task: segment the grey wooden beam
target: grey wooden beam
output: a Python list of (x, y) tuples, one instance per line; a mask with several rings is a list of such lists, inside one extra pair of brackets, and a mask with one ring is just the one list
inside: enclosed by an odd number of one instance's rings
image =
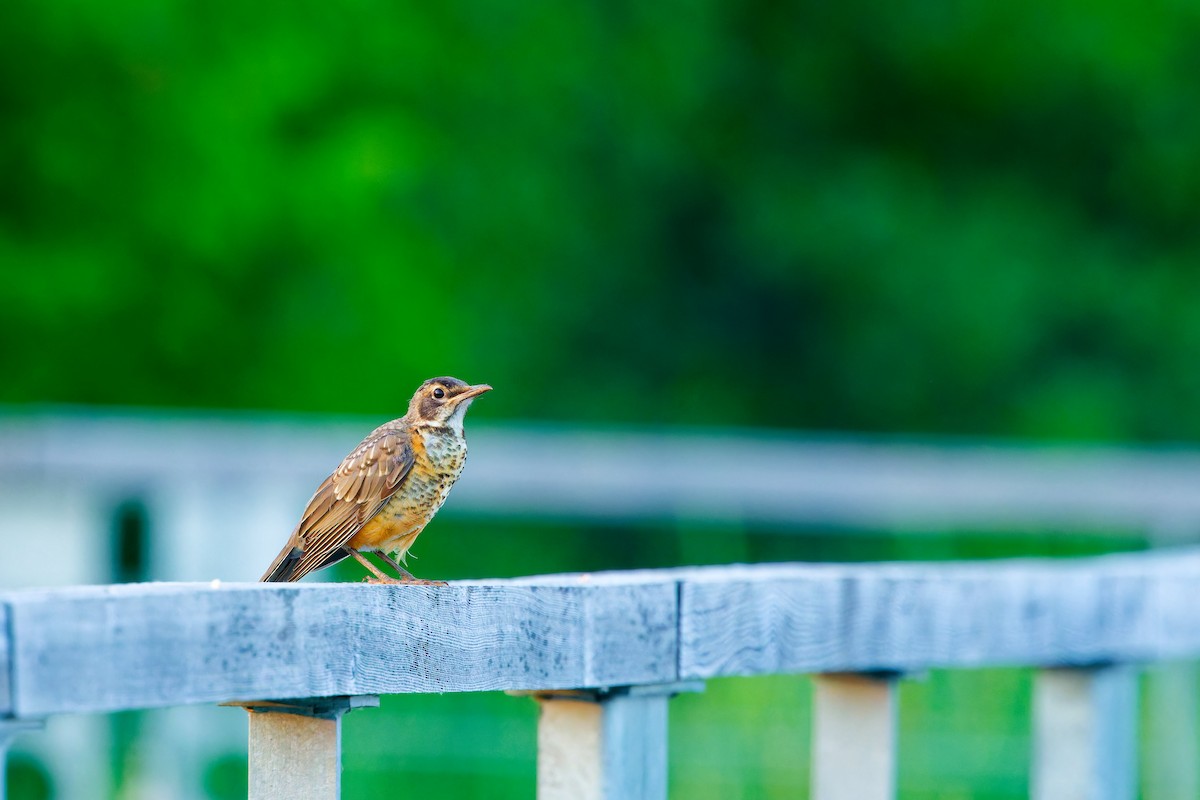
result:
[(676, 585), (668, 582), (623, 586), (456, 585), (451, 587), (342, 585), (263, 585), (151, 584), (25, 592), (7, 595), (13, 629), (14, 714), (24, 717), (274, 697), (589, 687), (676, 680)]
[(1138, 673), (1128, 664), (1085, 669), (1054, 669), (1041, 671), (1036, 678), (1034, 689), (1034, 749), (1032, 761), (1031, 796), (1034, 800), (1133, 800), (1138, 796), (1137, 783)]
[(1200, 577), (1200, 549), (1064, 561), (1020, 561), (959, 564), (769, 565), (555, 576), (444, 586), (154, 584), (0, 593), (9, 617), (8, 666), (0, 672), (12, 675), (10, 714), (19, 718), (259, 698), (422, 692), (599, 688), (735, 675), (830, 672), (909, 671), (936, 667), (1079, 665), (1192, 657), (1200, 653), (1200, 606), (1193, 599)]
[(896, 719), (897, 715), (896, 676), (840, 674), (814, 676), (812, 779), (812, 800), (892, 800), (896, 795), (897, 753)]
[(911, 671), (939, 667), (1070, 665), (1183, 657), (1200, 651), (1200, 610), (1192, 600), (1200, 573), (1200, 557), (1194, 549), (1072, 560), (1024, 560), (945, 564), (783, 565), (695, 572), (681, 584), (680, 678), (795, 672)]

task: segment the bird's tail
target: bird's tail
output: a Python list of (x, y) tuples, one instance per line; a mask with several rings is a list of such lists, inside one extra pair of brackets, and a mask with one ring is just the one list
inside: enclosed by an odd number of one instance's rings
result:
[(288, 582), (296, 579), (295, 570), (304, 552), (299, 547), (288, 544), (279, 554), (271, 565), (260, 579), (260, 582)]
[(298, 546), (289, 542), (260, 579), (260, 582), (283, 582), (298, 581), (310, 572), (326, 568), (347, 558), (350, 552), (348, 548), (339, 548), (330, 554), (322, 561), (316, 562), (312, 559), (304, 559), (305, 551)]

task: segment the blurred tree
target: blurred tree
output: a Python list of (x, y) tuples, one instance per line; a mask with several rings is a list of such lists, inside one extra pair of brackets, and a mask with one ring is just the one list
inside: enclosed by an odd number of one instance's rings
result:
[(1198, 435), (1199, 292), (1200, 110), (1194, 91), (1200, 12), (1185, 4), (1034, 2), (933, 4), (698, 2), (569, 6), (469, 0), (433, 5), (356, 2), (342, 5), (120, 0), (104, 3), (10, 1), (0, 24), (0, 250), (7, 300), (0, 318), (0, 401), (194, 405), (395, 413), (421, 378), (450, 372), (499, 386), (488, 406), (505, 416), (1165, 440)]

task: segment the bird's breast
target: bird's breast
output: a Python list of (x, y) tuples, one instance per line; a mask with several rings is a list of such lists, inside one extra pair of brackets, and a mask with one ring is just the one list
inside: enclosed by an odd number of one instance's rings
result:
[(414, 463), (412, 469), (402, 485), (375, 517), (367, 523), (351, 542), (351, 546), (395, 552), (403, 552), (444, 503), (453, 485), (461, 474), (465, 464), (466, 450), (465, 438), (448, 433), (418, 431), (413, 438)]
[(444, 502), (450, 490), (463, 471), (467, 451), (465, 438), (448, 433), (422, 432), (415, 437), (418, 441), (414, 443), (414, 467), (402, 490), (405, 496), (411, 496), (418, 505), (429, 510), (427, 519), (432, 517)]

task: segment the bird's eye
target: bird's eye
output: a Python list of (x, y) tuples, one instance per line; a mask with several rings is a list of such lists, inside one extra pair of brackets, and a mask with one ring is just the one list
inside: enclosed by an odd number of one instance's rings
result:
[(445, 391), (440, 387), (438, 387), (433, 390), (432, 395), (435, 399), (442, 399), (445, 395)]

